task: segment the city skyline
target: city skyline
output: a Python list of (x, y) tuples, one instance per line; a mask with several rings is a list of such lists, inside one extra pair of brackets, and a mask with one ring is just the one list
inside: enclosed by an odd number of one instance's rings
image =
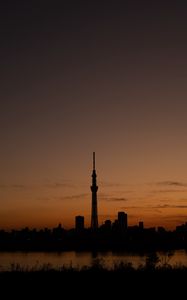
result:
[(90, 227), (91, 211), (90, 174), (92, 167), (90, 156), (93, 150), (97, 153), (99, 225), (106, 219), (114, 220), (118, 211), (127, 211), (129, 225), (137, 224), (140, 219), (144, 221), (145, 227), (158, 226), (173, 229), (187, 220), (187, 120), (186, 116), (187, 106), (187, 57), (186, 18), (187, 4), (182, 1), (167, 3), (160, 1), (145, 2), (128, 0), (123, 3), (102, 1), (98, 4), (94, 1), (51, 3), (40, 1), (29, 3), (11, 0), (1, 5), (0, 14), (0, 27), (1, 41), (0, 70), (1, 84), (0, 135), (1, 139), (0, 156), (0, 228), (10, 229), (28, 226), (32, 228), (54, 227), (61, 222), (66, 229), (74, 226), (74, 216), (85, 215), (85, 226)]
[[(63, 222), (64, 216), (63, 214), (57, 221), (56, 219), (56, 224), (52, 224), (49, 227), (52, 227), (58, 223), (62, 223), (64, 228), (69, 229), (74, 228), (73, 224), (77, 217), (83, 219), (83, 224), (86, 218), (85, 227), (94, 229), (94, 230), (105, 224), (105, 220), (106, 221), (116, 222), (116, 215), (121, 213), (123, 214), (127, 214), (130, 221), (129, 224), (131, 226), (135, 226), (140, 223), (146, 224), (145, 225), (146, 228), (151, 227), (163, 227), (167, 229), (175, 229), (177, 225), (181, 225), (185, 222), (187, 218), (182, 218), (175, 222), (172, 227), (164, 225), (163, 223), (148, 222), (144, 223), (143, 214), (140, 213), (133, 218), (129, 213), (132, 210), (136, 209), (140, 211), (146, 207), (138, 207), (125, 205), (125, 202), (128, 202), (127, 198), (123, 197), (118, 197), (114, 195), (110, 197), (106, 194), (101, 192), (99, 195), (99, 208), (103, 201), (107, 211), (107, 206), (105, 205), (110, 205), (110, 202), (114, 203), (124, 203), (124, 206), (119, 206), (115, 205), (114, 214), (106, 214), (101, 215), (98, 213), (97, 194), (98, 187), (97, 184), (97, 179), (95, 164), (95, 152), (93, 152), (93, 169), (91, 177), (92, 177), (92, 186), (90, 186), (91, 192), (89, 196), (89, 203), (87, 203), (90, 207), (91, 214), (83, 215), (84, 210), (84, 206), (80, 207), (78, 215), (74, 215), (70, 222), (68, 226)], [(185, 183), (181, 183), (172, 181), (166, 181), (164, 182), (158, 182), (157, 184), (163, 193), (170, 193), (179, 192), (180, 187), (185, 187)], [(48, 188), (60, 190), (65, 187), (72, 187), (69, 181), (64, 184), (59, 182), (52, 184), (48, 184)], [(114, 187), (120, 190), (121, 186), (124, 188), (124, 186), (130, 186), (116, 183), (102, 182), (101, 185), (105, 188), (109, 188)], [(168, 204), (164, 204), (157, 207), (155, 206), (147, 206), (148, 214), (152, 217), (152, 211), (155, 209), (164, 209), (170, 208)], [(87, 194), (74, 195), (66, 198), (70, 200), (82, 198), (81, 200), (86, 200), (83, 198), (87, 198)], [(26, 188), (28, 189), (32, 187), (25, 187), (19, 184), (12, 186), (15, 190), (21, 190)], [(19, 226), (19, 228), (24, 227), (28, 227), (35, 228), (34, 224), (28, 224), (28, 222)], [(44, 227), (48, 227), (48, 224), (44, 224), (37, 227), (41, 228)], [(147, 183), (148, 186), (154, 186), (154, 183)], [(127, 194), (131, 194), (133, 191), (126, 191)], [(171, 188), (167, 190), (165, 188), (167, 186)], [(15, 227), (7, 227), (8, 229), (12, 229)], [(181, 206), (180, 209), (185, 208), (185, 206)], [(39, 190), (41, 190), (41, 186), (38, 186)], [(1, 229), (7, 229), (5, 227)], [(118, 191), (115, 192), (118, 194)]]

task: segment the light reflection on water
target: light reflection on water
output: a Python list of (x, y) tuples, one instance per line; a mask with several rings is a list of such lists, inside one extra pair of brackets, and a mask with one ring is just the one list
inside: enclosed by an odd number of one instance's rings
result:
[[(82, 252), (69, 251), (65, 252), (4, 252), (0, 252), (0, 270), (11, 270), (11, 266), (12, 264), (16, 265), (17, 264), (23, 268), (31, 269), (32, 268), (36, 269), (44, 265), (48, 266), (48, 263), (51, 267), (58, 268), (64, 266), (80, 267), (86, 266), (90, 266), (97, 260), (101, 261), (103, 265), (107, 268), (113, 268), (115, 264), (122, 262), (127, 263), (132, 263), (134, 267), (145, 264), (146, 257), (145, 253), (144, 255), (133, 254), (121, 252), (100, 252), (96, 253), (88, 252)], [(178, 265), (182, 265), (187, 266), (187, 252), (184, 250), (178, 250), (173, 252), (171, 256), (168, 256), (168, 253), (158, 252), (161, 264), (168, 263), (173, 266)]]

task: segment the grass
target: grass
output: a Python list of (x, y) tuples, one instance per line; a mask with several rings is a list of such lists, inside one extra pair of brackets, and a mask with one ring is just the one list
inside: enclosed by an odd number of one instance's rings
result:
[(57, 273), (55, 274), (62, 273), (96, 273), (153, 273), (176, 273), (178, 272), (187, 273), (187, 266), (181, 265), (182, 264), (177, 264), (173, 266), (166, 262), (160, 264), (160, 261), (156, 260), (153, 258), (149, 259), (149, 257), (146, 261), (145, 265), (139, 265), (136, 269), (132, 264), (132, 263), (120, 261), (113, 264), (113, 267), (109, 268), (105, 266), (103, 259), (95, 259), (90, 266), (74, 266), (70, 263), (69, 265), (63, 265), (58, 267), (54, 267), (53, 265), (49, 263), (41, 265), (37, 264), (31, 267), (27, 266), (23, 266), (19, 264), (15, 263), (11, 264), (8, 270), (0, 271), (0, 274), (11, 273)]
[[(107, 269), (102, 260), (95, 259), (91, 266), (75, 267), (70, 264), (69, 266), (61, 266), (54, 268), (51, 264), (37, 265), (31, 268), (22, 266), (18, 264), (11, 264), (10, 271), (0, 272), (0, 281), (1, 291), (5, 288), (6, 298), (1, 299), (8, 299), (8, 295), (18, 296), (22, 295), (23, 299), (27, 299), (29, 296), (33, 299), (37, 297), (42, 299), (47, 298), (51, 293), (51, 299), (59, 299), (58, 295), (65, 296), (61, 299), (79, 298), (83, 299), (98, 298), (98, 295), (104, 299), (110, 298), (112, 294), (114, 299), (126, 299), (120, 296), (128, 294), (130, 299), (136, 297), (140, 298), (141, 296), (148, 299), (158, 299), (162, 296), (167, 299), (172, 298), (177, 291), (177, 299), (182, 299), (183, 295), (186, 291), (186, 283), (187, 267), (180, 265), (172, 266), (166, 263), (160, 265), (156, 260), (152, 263), (148, 259), (145, 265), (141, 265), (135, 269), (132, 264), (123, 262), (115, 263), (112, 268)], [(1, 297), (2, 292), (0, 292)]]

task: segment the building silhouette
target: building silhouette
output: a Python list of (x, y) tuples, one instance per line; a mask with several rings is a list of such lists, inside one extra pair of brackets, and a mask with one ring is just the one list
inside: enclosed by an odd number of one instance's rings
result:
[(118, 212), (118, 224), (119, 230), (127, 230), (127, 225), (128, 227), (127, 222), (127, 214), (124, 212)]
[(144, 228), (144, 222), (143, 221), (139, 221), (139, 229), (143, 230)]
[(76, 216), (75, 219), (75, 229), (78, 231), (84, 230), (84, 216)]
[(106, 220), (104, 223), (104, 227), (109, 230), (111, 229), (112, 222), (110, 221), (112, 220)]
[(92, 184), (91, 188), (92, 194), (92, 200), (91, 217), (91, 229), (93, 229), (94, 230), (98, 228), (98, 220), (97, 203), (97, 193), (98, 189), (97, 182), (97, 177), (95, 167), (95, 152), (93, 152), (93, 165), (92, 180)]

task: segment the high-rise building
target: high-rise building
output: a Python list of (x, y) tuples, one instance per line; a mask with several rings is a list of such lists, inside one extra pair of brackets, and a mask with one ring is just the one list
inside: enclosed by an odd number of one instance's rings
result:
[(140, 221), (139, 223), (139, 227), (142, 231), (144, 229), (144, 225), (143, 221)]
[(75, 229), (79, 231), (84, 229), (84, 217), (82, 216), (76, 216), (75, 219)]
[(98, 228), (98, 220), (97, 203), (97, 193), (98, 189), (97, 182), (97, 177), (95, 167), (95, 152), (93, 152), (93, 164), (92, 181), (92, 186), (90, 187), (92, 192), (92, 200), (91, 217), (91, 227), (94, 231), (95, 230)]
[(118, 226), (120, 230), (126, 230), (128, 225), (127, 224), (127, 214), (124, 212), (118, 212)]
[(111, 220), (106, 220), (104, 223), (104, 227), (107, 229), (111, 229), (111, 224), (112, 224)]

